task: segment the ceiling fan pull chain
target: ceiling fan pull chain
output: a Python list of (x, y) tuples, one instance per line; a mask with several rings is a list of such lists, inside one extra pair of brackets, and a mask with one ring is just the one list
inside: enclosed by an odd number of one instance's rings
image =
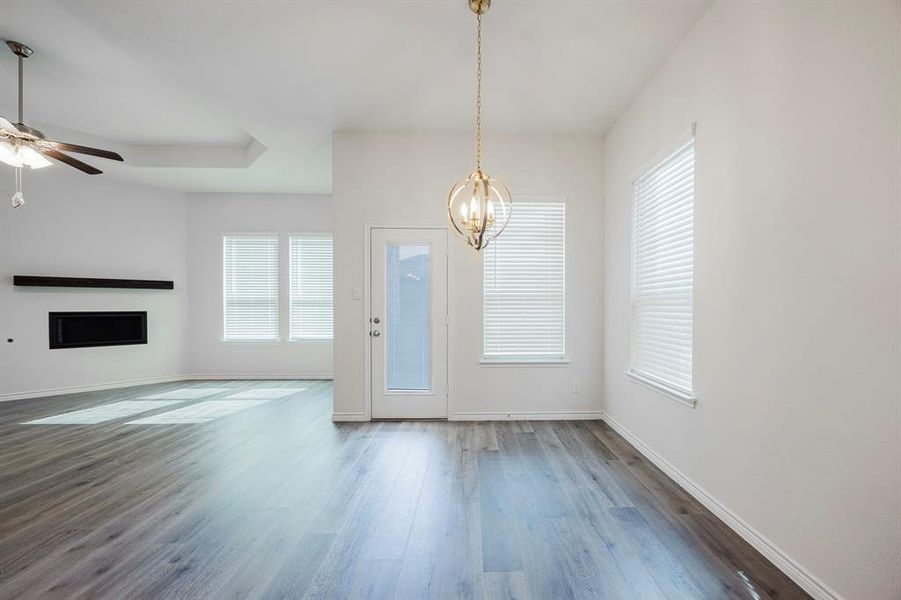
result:
[(22, 189), (22, 167), (17, 167), (14, 169), (15, 173), (15, 188), (16, 190), (10, 200), (13, 208), (17, 209), (24, 205), (25, 201)]

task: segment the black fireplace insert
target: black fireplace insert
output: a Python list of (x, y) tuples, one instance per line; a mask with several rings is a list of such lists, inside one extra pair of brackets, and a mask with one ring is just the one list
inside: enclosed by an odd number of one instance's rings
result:
[(140, 344), (147, 344), (147, 311), (128, 311), (126, 312), (49, 312), (49, 349)]

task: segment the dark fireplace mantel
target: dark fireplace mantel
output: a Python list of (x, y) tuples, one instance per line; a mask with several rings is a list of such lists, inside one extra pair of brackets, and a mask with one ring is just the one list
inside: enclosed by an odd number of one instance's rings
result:
[(150, 280), (128, 279), (93, 278), (19, 275), (13, 275), (13, 286), (45, 287), (107, 288), (140, 289), (149, 289), (170, 290), (174, 289), (174, 282), (170, 280)]

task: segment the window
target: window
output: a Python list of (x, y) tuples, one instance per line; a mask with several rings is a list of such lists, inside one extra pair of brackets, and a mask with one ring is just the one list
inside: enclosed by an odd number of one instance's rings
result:
[(391, 330), (387, 340), (387, 351), (385, 356), (388, 391), (429, 391), (431, 387), (431, 304), (431, 290), (432, 248), (428, 243), (390, 242), (386, 244), (386, 304), (385, 309)]
[(515, 200), (510, 222), (505, 231), (483, 251), (484, 329), (483, 351), (486, 361), (562, 361), (565, 357), (565, 203), (561, 200)]
[(685, 400), (692, 400), (693, 290), (694, 143), (692, 139), (636, 180), (634, 184), (632, 305), (631, 328), (631, 374), (644, 382)]
[(224, 340), (279, 340), (278, 309), (278, 235), (238, 235), (224, 237)]
[(290, 237), (290, 338), (295, 340), (302, 339), (333, 339), (333, 243), (331, 235), (302, 235)]

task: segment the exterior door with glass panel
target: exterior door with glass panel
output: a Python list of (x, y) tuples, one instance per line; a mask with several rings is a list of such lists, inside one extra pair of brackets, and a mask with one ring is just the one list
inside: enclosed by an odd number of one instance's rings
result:
[(370, 307), (371, 383), (372, 418), (447, 418), (447, 231), (443, 229), (371, 229)]

